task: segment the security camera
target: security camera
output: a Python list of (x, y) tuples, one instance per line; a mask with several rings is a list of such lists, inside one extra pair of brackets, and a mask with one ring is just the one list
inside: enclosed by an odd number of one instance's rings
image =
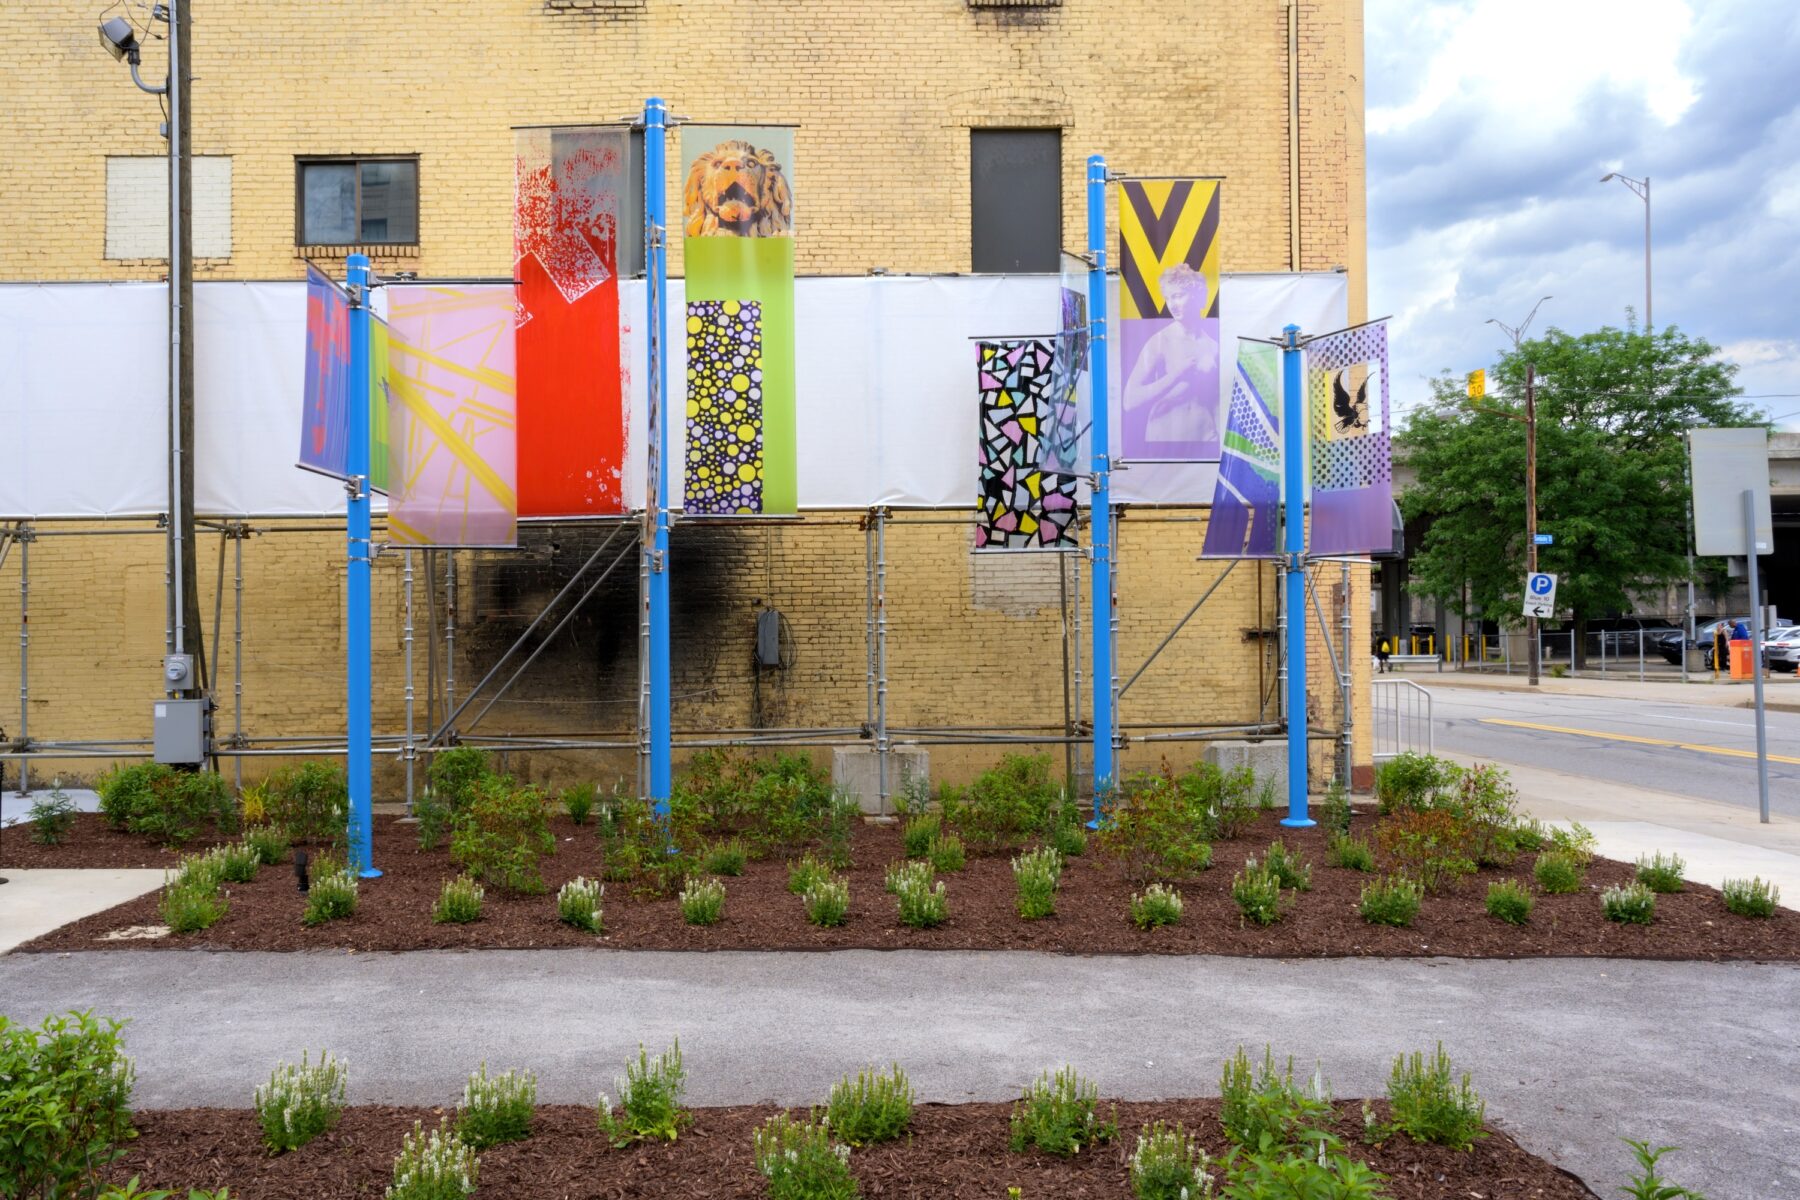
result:
[(139, 47), (135, 32), (129, 21), (121, 17), (113, 17), (103, 22), (98, 29), (103, 44), (116, 60), (136, 59)]

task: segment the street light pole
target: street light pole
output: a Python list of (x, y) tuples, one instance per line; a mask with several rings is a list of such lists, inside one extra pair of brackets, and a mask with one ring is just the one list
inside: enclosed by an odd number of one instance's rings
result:
[(1654, 330), (1652, 306), (1652, 227), (1651, 182), (1648, 176), (1638, 179), (1613, 171), (1602, 177), (1602, 183), (1617, 179), (1643, 200), (1645, 208), (1645, 278), (1644, 327), (1647, 333)]

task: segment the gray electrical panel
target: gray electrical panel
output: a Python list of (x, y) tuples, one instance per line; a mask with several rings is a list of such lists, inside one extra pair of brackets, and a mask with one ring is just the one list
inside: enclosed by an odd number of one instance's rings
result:
[(197, 765), (205, 760), (208, 700), (202, 699), (168, 699), (155, 701), (153, 722), (154, 760), (158, 763), (176, 765)]
[(756, 630), (756, 663), (758, 667), (781, 668), (780, 635), (781, 616), (778, 610), (763, 609), (758, 614)]

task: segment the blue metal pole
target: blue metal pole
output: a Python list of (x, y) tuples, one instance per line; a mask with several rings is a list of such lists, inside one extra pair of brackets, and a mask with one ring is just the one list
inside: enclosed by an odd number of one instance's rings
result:
[(354, 254), (347, 259), (347, 278), (350, 294), (350, 358), (348, 388), (346, 471), (350, 485), (347, 512), (347, 567), (346, 706), (349, 868), (365, 879), (382, 875), (372, 862), (372, 752), (370, 472), (371, 408), (370, 383), (371, 321), (369, 302), (370, 262), (366, 255)]
[(649, 795), (658, 818), (667, 819), (672, 788), (669, 549), (668, 430), (668, 393), (666, 360), (667, 298), (665, 153), (666, 106), (660, 98), (648, 98), (644, 110), (647, 274), (649, 282), (648, 358), (650, 386), (651, 422), (654, 430), (653, 473), (653, 536), (648, 575), (650, 686), (647, 721), (649, 728)]
[(1285, 827), (1303, 828), (1315, 825), (1308, 815), (1308, 759), (1306, 598), (1305, 593), (1305, 402), (1298, 326), (1284, 327), (1283, 374), (1284, 542), (1286, 633), (1284, 648), (1286, 667), (1289, 813), (1280, 823)]
[(1094, 812), (1090, 827), (1098, 828), (1103, 816), (1103, 804), (1115, 781), (1114, 747), (1115, 711), (1112, 642), (1112, 561), (1110, 495), (1109, 399), (1106, 286), (1106, 162), (1101, 154), (1088, 158), (1087, 185), (1088, 250), (1092, 259), (1088, 276), (1092, 482), (1090, 505), (1093, 704), (1093, 776)]

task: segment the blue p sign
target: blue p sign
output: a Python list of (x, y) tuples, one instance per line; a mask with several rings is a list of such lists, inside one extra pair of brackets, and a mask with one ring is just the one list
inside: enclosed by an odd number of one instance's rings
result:
[(1545, 574), (1537, 574), (1530, 577), (1529, 584), (1531, 593), (1536, 596), (1543, 596), (1548, 594), (1553, 590), (1555, 581), (1552, 576)]

